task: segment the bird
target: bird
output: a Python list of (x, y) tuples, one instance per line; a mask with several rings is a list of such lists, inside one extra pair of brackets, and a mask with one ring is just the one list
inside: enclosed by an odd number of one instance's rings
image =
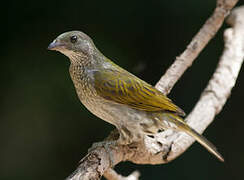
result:
[(168, 97), (154, 87), (121, 67), (102, 54), (95, 45), (92, 39), (87, 35), (80, 31), (70, 31), (61, 34), (49, 44), (48, 49), (57, 51), (68, 57), (70, 61), (69, 72), (77, 93), (79, 99), (84, 106), (93, 114), (103, 120), (113, 125), (118, 129), (119, 135), (117, 142), (118, 144), (127, 145), (131, 143), (140, 141), (146, 136), (152, 136), (160, 131), (170, 129), (188, 134), (202, 145), (211, 153), (216, 156), (223, 163), (224, 159), (215, 146), (204, 137), (188, 125), (183, 118), (185, 115), (184, 111), (173, 103)]

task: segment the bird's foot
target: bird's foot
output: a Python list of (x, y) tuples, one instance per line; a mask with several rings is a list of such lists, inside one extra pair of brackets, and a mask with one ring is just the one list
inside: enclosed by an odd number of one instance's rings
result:
[(92, 152), (93, 151), (94, 151), (99, 148), (104, 148), (107, 153), (109, 156), (109, 158), (111, 166), (114, 166), (115, 164), (114, 155), (111, 150), (112, 149), (115, 147), (116, 147), (117, 143), (117, 141), (103, 141), (101, 142), (97, 142), (92, 144), (92, 147), (88, 149), (88, 153)]
[(166, 163), (168, 161), (168, 157), (171, 151), (172, 147), (172, 143), (173, 144), (172, 142), (167, 149), (168, 150), (165, 149), (164, 153), (165, 153), (162, 157), (162, 158)]
[(110, 148), (108, 147), (115, 146), (117, 143), (117, 141), (113, 140), (114, 141), (107, 141), (97, 142), (93, 143), (91, 148), (88, 149), (88, 152), (90, 152), (100, 147), (101, 149), (102, 147), (106, 149), (104, 150), (108, 150)]
[(132, 139), (126, 138), (123, 136), (122, 137), (120, 133), (120, 136), (118, 140), (116, 141), (118, 145), (127, 145), (132, 143), (133, 142)]

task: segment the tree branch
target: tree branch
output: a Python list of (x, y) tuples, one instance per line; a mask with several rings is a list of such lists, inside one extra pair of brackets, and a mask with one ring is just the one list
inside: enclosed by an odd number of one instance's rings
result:
[[(127, 145), (117, 145), (114, 141), (118, 135), (118, 131), (113, 131), (106, 140), (95, 145), (81, 161), (79, 167), (66, 180), (92, 180), (99, 179), (103, 175), (108, 179), (137, 180), (140, 174), (134, 173), (127, 177), (123, 177), (119, 175), (111, 168), (122, 161), (131, 161), (138, 164), (160, 164), (169, 162), (184, 152), (195, 140), (184, 133), (166, 130), (157, 134), (153, 138), (145, 136), (144, 142), (139, 142)], [(232, 27), (226, 30), (224, 34), (225, 40), (225, 47), (216, 70), (192, 112), (187, 116), (186, 120), (188, 124), (199, 132), (203, 132), (206, 128), (213, 120), (216, 114), (220, 112), (230, 94), (231, 90), (235, 83), (244, 57), (244, 7), (239, 7), (233, 11), (227, 21)], [(220, 27), (225, 17), (238, 0), (218, 0), (216, 9), (213, 14), (206, 22), (197, 35), (193, 39), (181, 56), (177, 58), (173, 65), (167, 71), (158, 83), (156, 87), (167, 94), (183, 73), (192, 63), (197, 56), (207, 43), (214, 35)]]
[(157, 84), (156, 83), (156, 88), (165, 93), (166, 94), (168, 94), (171, 90), (175, 84), (180, 78), (186, 70), (188, 68), (192, 65), (193, 62), (199, 54), (207, 44), (215, 35), (218, 30), (222, 25), (226, 16), (230, 13), (229, 12), (234, 6), (238, 1), (239, 0), (217, 0), (217, 4), (215, 9), (211, 17), (207, 20), (203, 26), (199, 31), (193, 38), (189, 45), (187, 47), (185, 51), (178, 57), (177, 57), (175, 61), (161, 78)]
[[(206, 128), (214, 119), (214, 118), (222, 109), (227, 100), (231, 93), (231, 90), (234, 86), (243, 61), (244, 55), (244, 6), (242, 6), (233, 10), (226, 22), (233, 27), (226, 30), (224, 34), (225, 45), (224, 50), (217, 68), (207, 86), (203, 92), (198, 102), (191, 113), (190, 113), (186, 119), (187, 123), (197, 131), (202, 133)], [(168, 156), (168, 160), (172, 160), (184, 152), (194, 141), (194, 140), (185, 134), (181, 133), (181, 134), (178, 138), (174, 140), (174, 144), (172, 148), (170, 156)]]

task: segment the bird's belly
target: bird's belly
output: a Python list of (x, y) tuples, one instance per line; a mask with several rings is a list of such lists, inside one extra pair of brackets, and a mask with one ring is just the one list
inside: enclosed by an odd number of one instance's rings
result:
[(92, 113), (98, 117), (114, 125), (115, 125), (112, 109), (109, 109), (109, 106), (105, 104), (107, 103), (105, 103), (100, 101), (101, 100), (95, 99), (92, 99), (88, 100), (82, 101), (83, 105)]
[(160, 120), (155, 119), (155, 116), (151, 113), (134, 109), (131, 108), (125, 105), (109, 102), (99, 98), (92, 98), (91, 97), (81, 100), (81, 101), (89, 111), (98, 117), (107, 122), (116, 126), (120, 134), (119, 143), (123, 144), (127, 144), (141, 140), (145, 135), (152, 135), (158, 132), (159, 129), (165, 129), (169, 128), (167, 119), (163, 120), (164, 118)]
[(92, 113), (101, 119), (107, 122), (116, 126), (120, 133), (120, 138), (121, 144), (127, 144), (142, 139), (144, 134), (153, 134), (157, 132), (158, 128), (155, 123), (150, 113), (143, 111), (137, 110), (125, 105), (114, 102), (109, 101), (103, 98), (98, 96), (95, 91), (87, 91), (86, 92), (77, 91), (78, 96), (83, 105)]
[(128, 115), (128, 114), (125, 113), (129, 110), (126, 108), (117, 107), (119, 106), (110, 102), (106, 102), (104, 99), (100, 98), (93, 98), (89, 97), (89, 98), (81, 100), (81, 101), (86, 108), (92, 113), (103, 120), (112, 124), (116, 126), (120, 126), (119, 125), (124, 123), (124, 117)]
[(143, 111), (139, 111), (135, 109), (133, 109), (125, 105), (110, 102), (99, 97), (94, 98), (90, 97), (82, 100), (81, 101), (88, 110), (98, 117), (104, 120), (105, 121), (110, 123), (114, 125), (118, 128), (123, 127), (121, 126), (135, 128), (135, 126), (137, 126), (142, 122), (142, 117), (145, 116), (144, 120), (145, 119), (149, 120), (148, 117), (147, 113)]

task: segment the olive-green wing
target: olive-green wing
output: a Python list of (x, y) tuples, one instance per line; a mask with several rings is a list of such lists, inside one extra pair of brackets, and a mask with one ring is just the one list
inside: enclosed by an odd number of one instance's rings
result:
[(94, 77), (95, 88), (98, 94), (104, 98), (118, 103), (127, 105), (133, 108), (141, 110), (154, 112), (161, 111), (169, 111), (174, 112), (180, 115), (184, 115), (184, 112), (180, 108), (173, 104), (171, 100), (162, 93), (152, 86), (126, 71), (124, 70), (120, 71), (114, 70), (104, 70), (102, 71), (94, 71), (93, 77)]

